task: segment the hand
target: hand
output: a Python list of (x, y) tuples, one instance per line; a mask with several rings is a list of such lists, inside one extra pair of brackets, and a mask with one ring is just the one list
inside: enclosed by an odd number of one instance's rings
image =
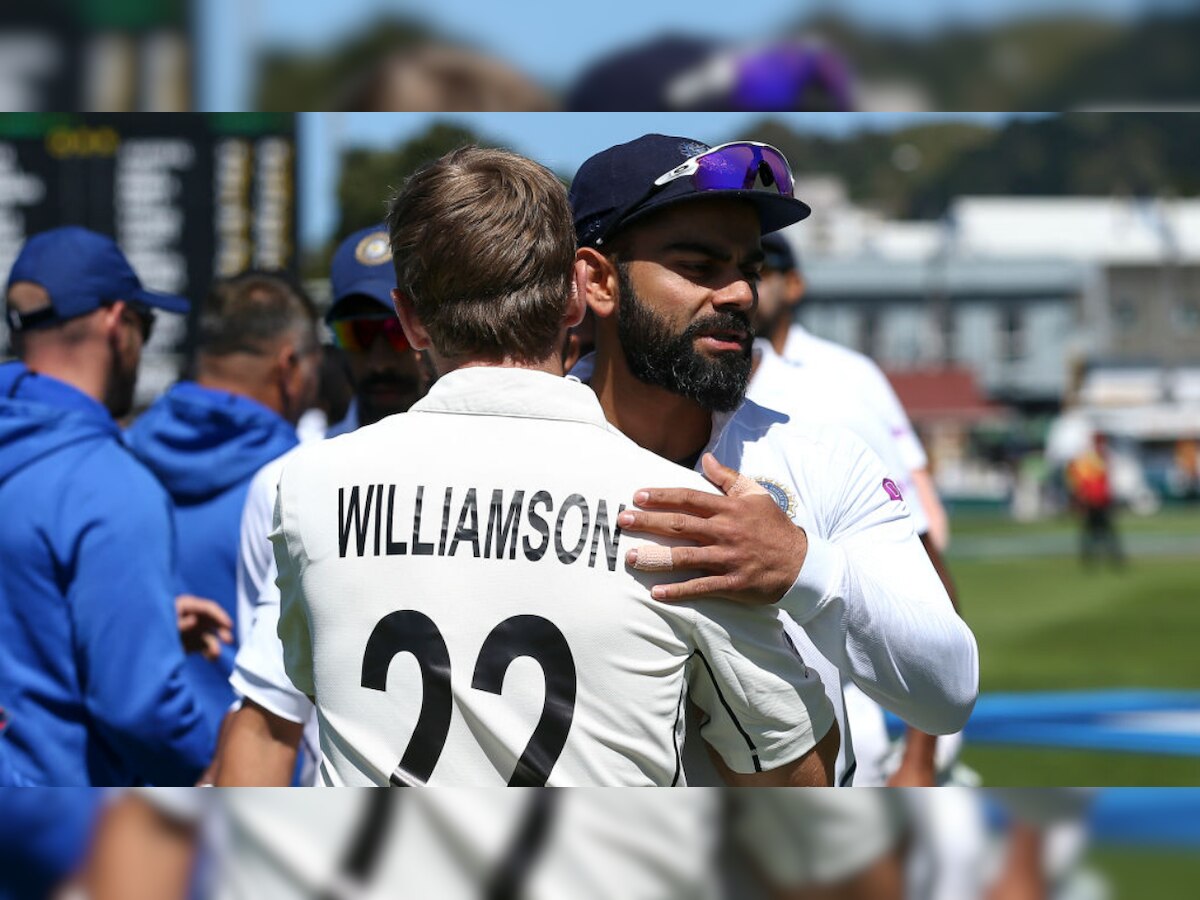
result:
[(688, 489), (646, 489), (635, 493), (634, 501), (640, 509), (626, 509), (617, 519), (623, 530), (691, 540), (699, 546), (669, 547), (670, 561), (666, 565), (659, 554), (640, 554), (636, 547), (626, 554), (626, 564), (638, 571), (700, 570), (712, 574), (687, 581), (653, 586), (651, 595), (657, 600), (672, 601), (719, 597), (743, 604), (756, 605), (775, 603), (792, 587), (807, 555), (807, 538), (761, 486), (720, 463), (710, 454), (703, 455), (702, 464), (706, 477), (724, 492), (725, 497)]
[(221, 643), (233, 644), (232, 619), (219, 604), (209, 599), (184, 594), (176, 597), (177, 624), (186, 653), (200, 652), (206, 660), (214, 660), (220, 656)]

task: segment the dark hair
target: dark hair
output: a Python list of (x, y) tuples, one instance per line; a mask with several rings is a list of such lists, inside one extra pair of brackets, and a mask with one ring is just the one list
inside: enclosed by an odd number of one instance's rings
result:
[(316, 328), (317, 312), (315, 305), (303, 288), (290, 274), (284, 272), (251, 270), (215, 282), (201, 307), (198, 322), (196, 349), (198, 355), (222, 356), (238, 353), (257, 355), (269, 352), (273, 343), (289, 332), (301, 332), (307, 339), (308, 346), (315, 346), (318, 340)]
[(576, 246), (566, 189), (559, 179), (541, 165), (509, 151), (463, 147), (448, 154), (412, 175), (390, 201), (387, 221), (398, 287), (409, 296), (438, 353), (446, 357), (511, 358), (526, 363), (554, 354), (571, 285), (571, 272)]

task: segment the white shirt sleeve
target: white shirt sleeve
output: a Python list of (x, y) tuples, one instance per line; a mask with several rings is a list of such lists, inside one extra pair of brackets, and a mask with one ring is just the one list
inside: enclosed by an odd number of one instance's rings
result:
[(277, 570), (270, 538), (279, 477), (288, 454), (265, 465), (255, 476), (248, 491), (242, 518), (238, 566), (239, 646), (230, 682), (236, 693), (288, 721), (303, 723), (311, 716), (312, 704), (305, 695), (297, 691), (284, 670), (282, 645), (277, 633), (280, 611), (280, 595), (276, 582)]
[(840, 488), (828, 487), (817, 495), (827, 508), (815, 510), (826, 538), (809, 533), (807, 555), (795, 584), (780, 601), (780, 607), (805, 629), (815, 645), (869, 696), (919, 730), (937, 735), (960, 731), (969, 716), (978, 693), (978, 653), (974, 635), (956, 612), (913, 528), (904, 502), (889, 481), (878, 458), (854, 435), (843, 433), (829, 438), (830, 463), (825, 471), (840, 475)]
[(303, 564), (303, 555), (295, 525), (285, 508), (285, 498), (288, 493), (286, 471), (280, 482), (274, 517), (274, 529), (270, 535), (279, 572), (276, 582), (280, 593), (280, 612), (277, 633), (283, 648), (283, 664), (287, 676), (298, 691), (308, 697), (315, 696), (313, 665), (312, 636), (307, 606), (300, 588), (300, 570)]
[(311, 701), (293, 685), (284, 668), (283, 647), (278, 634), (280, 615), (280, 593), (274, 581), (276, 570), (275, 561), (271, 560), (269, 568), (271, 582), (264, 588), (250, 632), (239, 648), (230, 682), (237, 693), (282, 718), (295, 723), (305, 723), (309, 718), (313, 708)]
[(699, 733), (733, 771), (741, 773), (768, 771), (794, 761), (815, 747), (833, 725), (834, 712), (818, 675), (807, 667), (786, 636), (777, 616), (766, 607), (739, 607), (717, 599), (687, 604), (696, 615), (692, 632), (694, 650), (688, 664), (688, 696), (706, 716)]
[(256, 473), (248, 489), (241, 521), (237, 572), (238, 646), (246, 644), (259, 606), (267, 592), (274, 587), (275, 568), (269, 539), (281, 460), (275, 460), (267, 464)]
[(863, 394), (883, 417), (900, 452), (902, 461), (909, 472), (928, 468), (928, 457), (897, 395), (884, 374), (873, 362), (864, 358), (858, 381)]

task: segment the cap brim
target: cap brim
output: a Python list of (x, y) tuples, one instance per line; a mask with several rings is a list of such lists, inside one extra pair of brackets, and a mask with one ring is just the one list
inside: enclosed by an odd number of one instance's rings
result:
[(389, 313), (394, 312), (391, 295), (395, 283), (390, 280), (371, 278), (358, 280), (344, 287), (334, 299), (333, 303), (326, 315), (326, 321), (332, 321), (338, 317), (338, 309), (347, 298), (365, 296), (375, 300)]
[(191, 305), (189, 301), (182, 296), (151, 291), (140, 289), (132, 294), (128, 299), (137, 301), (146, 305), (174, 313), (185, 314), (189, 312)]
[(808, 217), (811, 213), (811, 208), (801, 200), (770, 192), (754, 190), (728, 190), (724, 191), (689, 191), (685, 193), (661, 195), (654, 198), (620, 221), (604, 235), (606, 240), (623, 229), (659, 211), (679, 204), (717, 199), (739, 199), (747, 201), (755, 207), (759, 215), (762, 234), (768, 234), (785, 228)]

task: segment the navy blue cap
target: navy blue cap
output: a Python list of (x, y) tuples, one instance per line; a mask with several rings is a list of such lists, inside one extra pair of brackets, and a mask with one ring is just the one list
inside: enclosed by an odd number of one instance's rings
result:
[(395, 273), (392, 264), (392, 254), (387, 227), (381, 223), (357, 231), (344, 239), (335, 252), (332, 260), (330, 277), (332, 289), (333, 303), (325, 319), (330, 322), (342, 316), (339, 308), (347, 298), (363, 296), (376, 300), (389, 313), (394, 314), (391, 293), (396, 286)]
[(191, 305), (185, 297), (145, 290), (123, 252), (111, 238), (78, 226), (64, 226), (33, 235), (26, 241), (10, 272), (7, 287), (19, 282), (31, 282), (45, 289), (50, 298), (51, 308), (23, 316), (14, 309), (8, 309), (9, 321), (14, 331), (53, 324), (87, 314), (107, 303), (119, 300), (138, 303), (176, 313), (186, 313)]
[(763, 237), (761, 243), (765, 258), (764, 263), (766, 268), (779, 272), (788, 272), (797, 268), (795, 255), (790, 243), (782, 234), (777, 232)]
[(802, 201), (772, 192), (755, 190), (697, 191), (690, 178), (679, 178), (655, 189), (655, 180), (691, 158), (709, 149), (708, 145), (688, 138), (648, 134), (632, 141), (611, 147), (591, 157), (581, 165), (570, 187), (570, 198), (579, 246), (597, 246), (617, 230), (654, 211), (679, 202), (714, 197), (732, 197), (746, 200), (756, 207), (763, 234), (773, 232), (806, 218), (812, 210)]

